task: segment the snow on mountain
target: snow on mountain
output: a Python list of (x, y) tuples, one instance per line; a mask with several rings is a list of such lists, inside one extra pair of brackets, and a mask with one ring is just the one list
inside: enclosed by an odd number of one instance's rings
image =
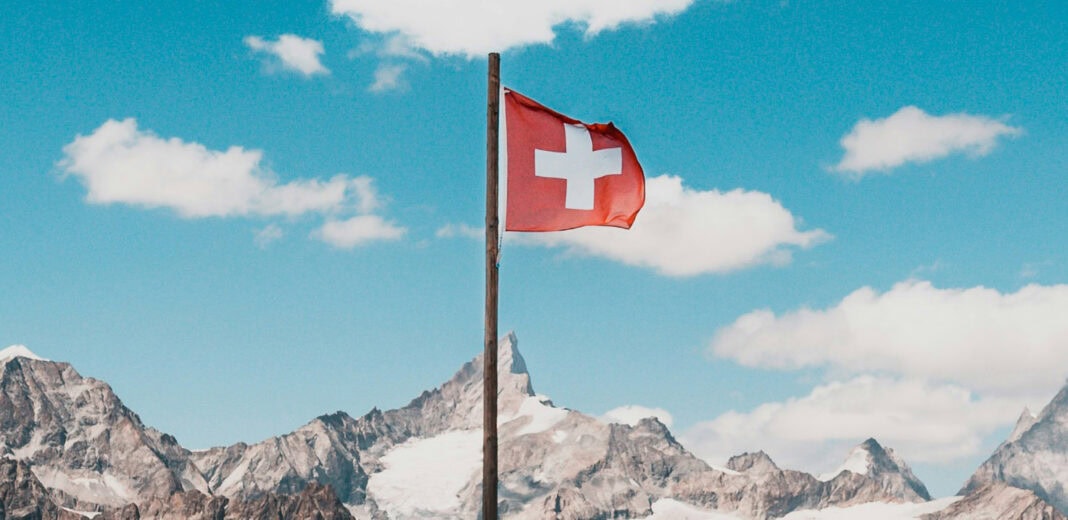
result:
[(517, 420), (525, 419), (525, 424), (513, 434), (519, 436), (540, 433), (548, 430), (566, 418), (569, 410), (554, 407), (549, 399), (545, 396), (539, 395), (525, 398), (516, 411), (515, 415), (499, 418), (498, 423), (507, 424)]
[(667, 499), (660, 499), (653, 503), (651, 507), (653, 514), (643, 520), (740, 520), (738, 516), (700, 508), (669, 498)]
[(822, 474), (816, 478), (822, 481), (829, 481), (843, 471), (850, 471), (859, 475), (866, 475), (868, 471), (869, 458), (872, 456), (863, 446), (856, 446), (850, 453), (842, 464), (836, 469), (830, 472)]
[(1068, 514), (1068, 384), (1045, 407), (1037, 416), (1032, 417), (1027, 410), (1022, 414), (1009, 438), (979, 467), (960, 491), (961, 496), (971, 494), (991, 483), (1000, 482), (1018, 488), (1031, 491), (1039, 498), (1049, 503), (1063, 514)]
[[(535, 394), (515, 337), (512, 333), (499, 341), (499, 457), (501, 512), (507, 518), (587, 518), (607, 515), (636, 518), (655, 514), (652, 504), (668, 499), (724, 514), (730, 512), (744, 518), (776, 517), (798, 507), (817, 507), (868, 500), (900, 500), (898, 496), (873, 479), (854, 475), (823, 483), (804, 473), (779, 469), (764, 453), (736, 457), (724, 471), (710, 466), (685, 450), (661, 422), (648, 417), (632, 425), (608, 424), (596, 418), (554, 405), (548, 398)], [(296, 432), (249, 446), (240, 445), (194, 453), (193, 457), (217, 494), (246, 498), (272, 492), (287, 492), (313, 480), (332, 484), (352, 511), (362, 518), (384, 513), (393, 518), (473, 518), (479, 510), (481, 477), (482, 358), (477, 356), (440, 387), (425, 392), (400, 410), (374, 411), (355, 419), (342, 413), (321, 417)], [(319, 462), (329, 453), (340, 454), (344, 464)], [(338, 470), (351, 466), (351, 477), (339, 478)]]
[(404, 518), (438, 518), (458, 511), (461, 505), (459, 495), (466, 484), (476, 476), (481, 477), (482, 447), (482, 436), (479, 430), (462, 430), (449, 432), (427, 439), (412, 439), (390, 450), (381, 460), (383, 470), (372, 475), (367, 485), (367, 490), (381, 509), (388, 511), (394, 516)]
[(16, 357), (21, 357), (35, 360), (48, 361), (32, 352), (25, 345), (15, 344), (0, 350), (0, 363)]
[(925, 516), (945, 509), (961, 499), (958, 497), (949, 497), (931, 501), (914, 503), (910, 502), (898, 503), (874, 502), (866, 503), (845, 507), (830, 507), (819, 510), (802, 510), (793, 512), (785, 516), (780, 520), (908, 520), (926, 518)]

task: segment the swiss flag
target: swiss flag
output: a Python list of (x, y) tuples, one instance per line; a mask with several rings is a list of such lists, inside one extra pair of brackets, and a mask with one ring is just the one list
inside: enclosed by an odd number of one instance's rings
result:
[(587, 124), (553, 111), (510, 89), (503, 89), (504, 131), (502, 136), (506, 176), (502, 184), (505, 231), (556, 231), (594, 225), (630, 228), (645, 199), (644, 173), (626, 136), (611, 124)]

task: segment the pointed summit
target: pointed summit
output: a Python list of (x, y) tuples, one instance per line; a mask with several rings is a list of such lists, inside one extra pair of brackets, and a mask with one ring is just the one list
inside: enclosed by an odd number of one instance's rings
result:
[(518, 349), (518, 340), (514, 331), (511, 331), (503, 337), (498, 340), (498, 365), (509, 372), (515, 374), (528, 374), (524, 359)]
[(1030, 411), (1029, 407), (1025, 407), (1017, 421), (1012, 431), (1006, 441), (1008, 443), (1015, 442), (1019, 440), (1031, 427), (1035, 425), (1038, 420), (1038, 416)]
[(833, 472), (818, 476), (820, 480), (828, 481), (840, 476), (844, 472), (849, 472), (866, 477), (878, 483), (879, 487), (889, 494), (907, 501), (926, 501), (932, 499), (924, 484), (915, 476), (906, 462), (891, 449), (883, 447), (875, 438), (869, 438), (852, 449), (841, 466)]
[(16, 344), (0, 350), (0, 362), (4, 362), (17, 357), (21, 357), (35, 360), (48, 361), (48, 360), (37, 355), (31, 351), (25, 346), (20, 344)]
[(1017, 488), (1033, 491), (1040, 498), (1050, 503), (1062, 513), (1068, 513), (1068, 489), (1064, 486), (1068, 479), (1068, 384), (1035, 417), (1027, 410), (1022, 414), (1011, 434), (977, 470), (957, 494), (966, 495), (979, 491), (984, 485), (994, 482), (1001, 482)]
[[(533, 396), (534, 392), (530, 380), (530, 376), (524, 359), (518, 349), (518, 340), (516, 334), (512, 331), (498, 341), (498, 382), (500, 394), (518, 394), (524, 397)], [(481, 355), (476, 360), (481, 361)]]

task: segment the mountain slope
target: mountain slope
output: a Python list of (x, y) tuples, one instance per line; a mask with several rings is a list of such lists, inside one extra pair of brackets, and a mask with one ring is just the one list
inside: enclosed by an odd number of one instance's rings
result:
[(895, 497), (908, 502), (928, 501), (932, 499), (925, 486), (914, 474), (905, 461), (896, 455), (892, 449), (885, 448), (873, 438), (869, 438), (852, 450), (847, 458), (839, 469), (827, 475), (820, 476), (820, 480), (828, 480), (845, 472), (862, 475), (877, 482), (882, 490)]
[(993, 482), (981, 486), (962, 499), (941, 511), (923, 516), (923, 520), (1068, 520), (1065, 515), (1031, 491), (1009, 486), (999, 482)]
[(1029, 411), (1022, 414), (1012, 434), (976, 471), (960, 491), (960, 495), (968, 495), (992, 483), (1004, 483), (1017, 488), (1031, 491), (1040, 498), (1050, 503), (1062, 513), (1068, 513), (1068, 421), (1068, 385), (1051, 400), (1037, 417), (1031, 417)]
[(156, 496), (167, 496), (177, 491), (192, 489), (208, 491), (207, 482), (189, 460), (189, 452), (180, 446), (174, 438), (144, 426), (138, 416), (123, 405), (106, 383), (90, 378), (84, 378), (68, 364), (40, 359), (29, 352), (4, 350), (0, 357), (0, 453), (29, 463), (35, 475), (53, 494), (62, 505), (81, 510), (118, 506)]

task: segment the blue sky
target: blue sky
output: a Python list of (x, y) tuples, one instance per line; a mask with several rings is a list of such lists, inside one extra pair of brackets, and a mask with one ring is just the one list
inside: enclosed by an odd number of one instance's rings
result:
[(1068, 278), (1067, 75), (1063, 72), (1068, 13), (1063, 5), (919, 2), (885, 4), (684, 0), (626, 3), (583, 0), (571, 8), (515, 5), (492, 14), (455, 0), (444, 14), (415, 3), (340, 0), (316, 2), (24, 4), (9, 6), (0, 22), (0, 345), (21, 344), (108, 382), (145, 421), (194, 448), (260, 439), (292, 430), (320, 413), (397, 407), (443, 380), (482, 348), (482, 243), (453, 230), (481, 226), (484, 194), (485, 51), (500, 50), (503, 83), (568, 115), (588, 121), (613, 121), (632, 142), (656, 193), (633, 230), (522, 237), (506, 242), (501, 273), (501, 329), (517, 331), (536, 389), (563, 405), (598, 415), (626, 405), (662, 409), (686, 445), (715, 464), (730, 453), (763, 448), (782, 464), (818, 472), (833, 468), (851, 446), (872, 435), (904, 455), (938, 495), (951, 494), (1002, 438), (1024, 405), (1040, 407), (1068, 376)]

